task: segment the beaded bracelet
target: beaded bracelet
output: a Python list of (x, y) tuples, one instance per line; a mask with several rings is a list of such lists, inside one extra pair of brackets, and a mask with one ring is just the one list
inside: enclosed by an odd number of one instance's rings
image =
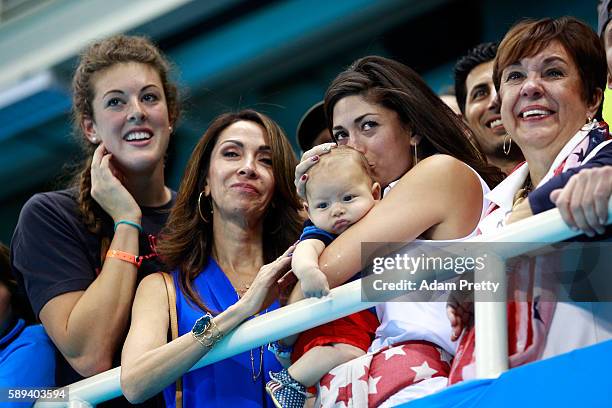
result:
[(123, 224), (129, 225), (139, 230), (140, 233), (143, 233), (143, 227), (137, 223), (132, 221), (122, 219), (114, 223), (114, 231), (116, 231), (118, 226), (118, 225)]

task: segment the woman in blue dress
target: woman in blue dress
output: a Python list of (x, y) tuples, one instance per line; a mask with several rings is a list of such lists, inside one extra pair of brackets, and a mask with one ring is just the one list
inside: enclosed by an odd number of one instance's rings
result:
[(293, 185), (293, 172), (296, 160), (290, 145), (282, 130), (271, 119), (257, 112), (248, 110), (233, 114), (223, 114), (215, 120), (194, 149), (178, 192), (176, 201), (158, 248), (172, 275), (176, 296), (176, 311), (178, 318), (178, 338), (168, 343), (169, 315), (169, 299), (162, 274), (154, 274), (144, 279), (137, 290), (133, 307), (131, 327), (123, 349), (121, 383), (124, 394), (133, 403), (143, 401), (163, 390), (167, 406), (175, 406), (175, 381), (182, 376), (182, 405), (204, 407), (248, 407), (273, 406), (264, 389), (269, 372), (280, 368), (271, 352), (260, 347), (188, 373), (189, 369), (212, 348), (220, 338), (246, 319), (261, 311), (269, 311), (278, 307), (276, 282), (290, 267), (292, 247), (301, 229), (300, 203)]

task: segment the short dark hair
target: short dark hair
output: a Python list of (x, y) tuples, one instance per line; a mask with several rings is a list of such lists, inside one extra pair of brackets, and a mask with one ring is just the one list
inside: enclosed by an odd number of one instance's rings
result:
[[(577, 68), (582, 84), (582, 96), (584, 101), (588, 103), (594, 102), (597, 95), (597, 90), (604, 91), (606, 86), (607, 78), (607, 66), (605, 50), (599, 38), (592, 28), (582, 21), (573, 17), (566, 16), (557, 19), (547, 18), (536, 20), (524, 20), (517, 23), (509, 30), (500, 44), (494, 65), (493, 80), (496, 88), (499, 92), (502, 73), (504, 69), (526, 57), (532, 57), (549, 46), (551, 42), (557, 41), (563, 46)], [(601, 103), (596, 117), (601, 120)]]
[(489, 42), (482, 43), (470, 49), (467, 53), (458, 60), (454, 67), (455, 93), (458, 105), (462, 113), (465, 114), (465, 108), (467, 97), (466, 80), (471, 71), (477, 66), (494, 60), (498, 47), (498, 43)]

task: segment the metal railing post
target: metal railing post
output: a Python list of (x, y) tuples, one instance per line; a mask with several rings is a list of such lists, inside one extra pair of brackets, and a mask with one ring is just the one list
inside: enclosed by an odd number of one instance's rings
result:
[(475, 330), (476, 342), (475, 346), (476, 374), (477, 378), (495, 378), (508, 369), (507, 308), (507, 290), (505, 270), (505, 261), (497, 256), (489, 256), (486, 269), (482, 271), (476, 271), (475, 282), (486, 281), (499, 282), (500, 286), (494, 300), (490, 293), (475, 292), (474, 296)]

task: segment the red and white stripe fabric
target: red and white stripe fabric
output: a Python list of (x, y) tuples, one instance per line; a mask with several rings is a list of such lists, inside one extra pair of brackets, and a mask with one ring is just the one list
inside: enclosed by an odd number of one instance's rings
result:
[[(335, 407), (380, 407), (393, 395), (409, 386), (429, 380), (440, 378), (436, 383), (445, 387), (450, 368), (450, 355), (433, 344), (425, 341), (408, 341), (403, 343), (386, 347), (374, 353), (369, 353), (335, 368), (321, 379), (318, 385), (319, 395), (316, 406), (328, 408)], [(438, 385), (429, 392), (424, 392), (420, 396), (437, 391), (442, 387)]]
[[(508, 284), (508, 297), (514, 301), (508, 302), (507, 310), (508, 320), (508, 351), (510, 368), (515, 367), (540, 359), (546, 344), (546, 339), (556, 306), (554, 289), (555, 283), (550, 279), (537, 280), (535, 271), (552, 270), (555, 264), (550, 258), (544, 257), (521, 262), (515, 266), (523, 270), (516, 270)], [(462, 336), (453, 362), (449, 379), (449, 385), (468, 379), (476, 378), (475, 363), (475, 330), (472, 326)]]

